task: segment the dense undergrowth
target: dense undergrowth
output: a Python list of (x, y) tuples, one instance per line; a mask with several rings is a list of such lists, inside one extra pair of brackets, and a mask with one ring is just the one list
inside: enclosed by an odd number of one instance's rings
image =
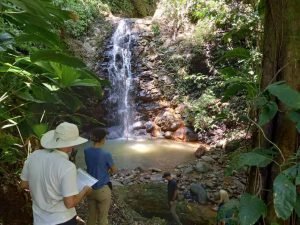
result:
[[(165, 1), (166, 23), (172, 24), (173, 37), (178, 50), (174, 52), (163, 46), (159, 50), (164, 56), (164, 66), (175, 81), (175, 88), (168, 91), (173, 95), (178, 95), (177, 102), (184, 102), (188, 107), (186, 114), (186, 124), (192, 127), (197, 131), (207, 132), (209, 129), (219, 127), (224, 124), (230, 129), (246, 123), (245, 119), (249, 116), (249, 108), (254, 98), (258, 95), (261, 70), (261, 45), (260, 41), (262, 37), (261, 13), (260, 4), (245, 4), (239, 1), (218, 1), (214, 0), (206, 1), (201, 0), (195, 1), (179, 1), (173, 0), (174, 4), (169, 4)], [(158, 43), (160, 38), (159, 22), (151, 27)], [(190, 32), (187, 38), (181, 38), (180, 33), (184, 34)]]
[[(79, 125), (93, 119), (88, 117), (83, 113), (84, 107), (83, 101), (92, 96), (102, 97), (102, 88), (106, 83), (89, 70), (81, 60), (72, 56), (64, 40), (64, 31), (69, 29), (69, 25), (78, 20), (75, 13), (65, 9), (58, 8), (50, 1), (39, 0), (35, 1), (13, 1), (7, 0), (0, 3), (0, 86), (0, 175), (1, 183), (0, 187), (1, 195), (1, 201), (7, 203), (0, 207), (0, 223), (7, 224), (27, 224), (31, 214), (28, 205), (28, 195), (20, 190), (18, 186), (19, 174), (24, 160), (33, 149), (39, 148), (38, 140), (44, 132), (53, 127), (61, 121), (71, 121)], [(13, 208), (20, 208), (21, 213), (16, 216)], [(78, 32), (82, 29), (82, 25), (78, 25)], [(17, 202), (21, 204), (16, 207)]]
[[(272, 3), (267, 1), (189, 1), (178, 1), (174, 0), (172, 16), (177, 15), (173, 29), (174, 33), (186, 32), (182, 22), (184, 17), (195, 23), (194, 42), (189, 41), (186, 47), (192, 49), (194, 59), (190, 59), (183, 54), (179, 55), (171, 53), (166, 59), (166, 65), (177, 82), (177, 88), (173, 91), (179, 90), (180, 98), (190, 106), (187, 113), (188, 122), (198, 130), (206, 130), (221, 123), (232, 121), (237, 121), (234, 127), (235, 131), (239, 123), (245, 123), (258, 130), (259, 136), (254, 139), (256, 148), (245, 148), (234, 153), (227, 171), (227, 176), (238, 170), (251, 169), (253, 177), (248, 177), (253, 183), (249, 182), (248, 187), (251, 193), (244, 193), (240, 199), (231, 201), (225, 206), (225, 210), (234, 211), (235, 216), (226, 219), (231, 224), (283, 224), (287, 223), (296, 224), (300, 216), (299, 204), (300, 200), (298, 188), (299, 184), (299, 148), (287, 144), (299, 133), (299, 103), (300, 95), (292, 81), (283, 80), (277, 77), (289, 62), (281, 68), (277, 68), (272, 75), (269, 66), (262, 76), (262, 62), (263, 16), (266, 4), (272, 9)], [(281, 137), (282, 130), (278, 130), (278, 122), (290, 123), (291, 136)], [(207, 59), (206, 68), (200, 63), (200, 67), (187, 67), (195, 58), (197, 62)], [(260, 87), (263, 76), (269, 78), (268, 82), (261, 91)], [(295, 79), (295, 74), (291, 73), (285, 76), (289, 79)], [(298, 40), (290, 43), (299, 44)], [(290, 52), (297, 53), (295, 48)], [(274, 137), (275, 132), (281, 133)], [(264, 39), (269, 40), (265, 35)], [(282, 54), (286, 54), (283, 49)]]
[[(72, 56), (64, 40), (69, 37), (81, 39), (95, 20), (102, 19), (111, 13), (128, 17), (141, 17), (153, 15), (157, 1), (151, 0), (136, 1), (130, 0), (121, 1), (71, 0), (56, 0), (52, 2), (47, 0), (5, 0), (0, 2), (0, 170), (1, 183), (0, 188), (1, 202), (12, 203), (0, 207), (0, 224), (24, 224), (30, 221), (30, 208), (28, 204), (28, 195), (21, 192), (17, 184), (18, 177), (24, 158), (34, 149), (39, 147), (38, 138), (47, 130), (54, 127), (59, 121), (68, 120), (80, 125), (88, 121), (97, 122), (84, 114), (84, 103), (91, 97), (101, 98), (105, 82), (100, 79), (80, 60)], [(166, 2), (165, 14), (171, 22), (172, 38), (180, 43), (182, 54), (176, 54), (166, 47), (160, 47), (165, 66), (176, 85), (173, 91), (178, 96), (177, 100), (189, 106), (186, 115), (186, 123), (198, 131), (206, 132), (212, 128), (221, 127), (222, 124), (230, 128), (258, 120), (257, 125), (263, 126), (276, 116), (278, 103), (272, 100), (275, 96), (291, 109), (289, 116), (297, 125), (298, 131), (300, 122), (298, 110), (299, 94), (286, 86), (278, 84), (270, 86), (262, 93), (259, 87), (261, 76), (262, 23), (263, 1), (207, 0), (174, 0)], [(282, 166), (274, 160), (274, 148), (236, 154), (229, 172), (251, 166), (264, 167), (275, 161), (282, 170), (274, 182), (274, 192), (279, 193), (275, 203), (279, 217), (287, 219), (295, 209), (299, 213), (300, 198), (296, 193), (296, 185), (299, 185), (299, 154), (295, 154), (290, 160), (291, 164)], [(239, 203), (243, 206), (240, 210), (238, 219), (244, 224), (252, 224), (266, 213), (266, 205), (258, 197), (245, 194)], [(160, 22), (152, 24), (152, 30), (158, 43), (161, 33)], [(188, 32), (187, 26), (193, 27), (190, 39), (180, 40), (180, 33)], [(8, 208), (21, 208), (19, 216)], [(251, 212), (245, 205), (253, 206), (258, 210)], [(253, 114), (258, 108), (262, 112), (259, 116)], [(229, 207), (239, 210), (235, 203)], [(243, 215), (254, 213), (245, 219)], [(16, 206), (13, 202), (18, 202), (23, 205)], [(285, 208), (284, 203), (290, 207)], [(13, 201), (13, 197), (19, 200)]]

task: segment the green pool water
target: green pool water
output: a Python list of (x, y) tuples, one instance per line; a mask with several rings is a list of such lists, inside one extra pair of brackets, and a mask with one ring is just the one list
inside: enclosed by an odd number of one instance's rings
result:
[[(184, 143), (172, 141), (164, 139), (141, 139), (135, 140), (116, 139), (112, 140), (107, 140), (103, 148), (111, 152), (116, 165), (120, 169), (133, 169), (139, 167), (144, 169), (155, 168), (166, 169), (173, 168), (177, 165), (187, 162), (194, 159), (194, 152), (197, 148), (197, 145), (193, 143)], [(82, 146), (81, 145), (77, 154), (76, 163), (79, 167), (86, 168), (84, 160), (83, 148), (92, 145), (90, 142)]]

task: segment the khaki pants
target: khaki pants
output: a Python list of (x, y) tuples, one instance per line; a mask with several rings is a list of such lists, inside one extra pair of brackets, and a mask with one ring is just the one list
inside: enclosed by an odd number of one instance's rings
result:
[(176, 212), (176, 209), (177, 201), (173, 201), (169, 203), (170, 207), (170, 211), (173, 218), (176, 222), (178, 225), (182, 225), (182, 223), (181, 223), (179, 218)]
[(88, 216), (87, 225), (96, 225), (97, 219), (99, 223), (99, 225), (108, 225), (108, 214), (111, 203), (111, 191), (107, 184), (105, 186), (99, 189), (95, 190), (93, 190), (91, 194), (87, 196), (88, 202)]

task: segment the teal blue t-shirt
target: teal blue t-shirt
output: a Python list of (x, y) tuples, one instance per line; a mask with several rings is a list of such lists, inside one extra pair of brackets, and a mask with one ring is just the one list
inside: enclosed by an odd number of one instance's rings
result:
[(84, 149), (85, 160), (87, 167), (87, 172), (92, 176), (98, 180), (98, 182), (91, 187), (95, 190), (101, 188), (105, 185), (110, 181), (108, 170), (114, 165), (111, 153), (104, 150), (100, 148), (91, 147)]

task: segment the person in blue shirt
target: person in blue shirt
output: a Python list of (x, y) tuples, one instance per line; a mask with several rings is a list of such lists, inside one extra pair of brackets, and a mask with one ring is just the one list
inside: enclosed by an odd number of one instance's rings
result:
[(87, 167), (87, 172), (92, 176), (98, 180), (98, 182), (92, 186), (93, 190), (91, 194), (88, 197), (88, 214), (87, 225), (95, 225), (98, 219), (99, 225), (108, 225), (108, 213), (111, 203), (111, 189), (110, 174), (116, 173), (116, 168), (113, 161), (111, 153), (104, 150), (102, 147), (105, 142), (107, 131), (102, 128), (97, 128), (92, 131), (91, 139), (95, 144), (91, 147), (84, 149), (85, 160)]

